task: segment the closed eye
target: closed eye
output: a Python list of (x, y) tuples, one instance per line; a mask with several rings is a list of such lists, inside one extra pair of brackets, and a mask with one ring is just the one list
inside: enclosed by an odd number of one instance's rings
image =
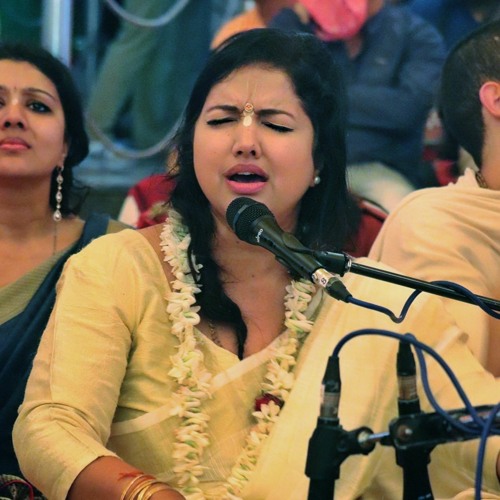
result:
[(207, 121), (207, 124), (210, 126), (216, 126), (236, 121), (236, 119), (231, 117), (226, 117), (224, 118), (212, 119)]
[(271, 128), (271, 129), (281, 133), (286, 133), (291, 132), (294, 130), (292, 128), (283, 126), (282, 125), (278, 125), (274, 123), (270, 122), (264, 122), (264, 125), (269, 128)]

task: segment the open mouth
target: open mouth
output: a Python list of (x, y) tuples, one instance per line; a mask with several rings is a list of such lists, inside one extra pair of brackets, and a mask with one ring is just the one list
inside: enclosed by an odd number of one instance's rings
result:
[(241, 183), (247, 183), (266, 182), (267, 178), (264, 176), (253, 173), (236, 173), (238, 174), (231, 175), (229, 178), (230, 181)]

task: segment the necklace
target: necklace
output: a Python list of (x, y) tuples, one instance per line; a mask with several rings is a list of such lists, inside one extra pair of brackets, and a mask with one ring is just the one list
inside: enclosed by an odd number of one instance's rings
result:
[(480, 170), (476, 170), (475, 173), (476, 180), (479, 186), (479, 187), (483, 188), (488, 189), (488, 186), (486, 181), (483, 175)]
[[(161, 247), (167, 261), (171, 265), (174, 278), (171, 284), (171, 292), (166, 295), (167, 312), (172, 323), (172, 332), (179, 340), (178, 350), (170, 359), (173, 365), (168, 374), (176, 381), (178, 388), (172, 397), (176, 404), (171, 413), (179, 417), (181, 422), (176, 430), (172, 456), (176, 463), (173, 470), (179, 489), (188, 500), (202, 500), (206, 498), (199, 485), (199, 478), (204, 474), (204, 467), (201, 463), (204, 451), (210, 444), (208, 430), (210, 417), (203, 409), (204, 402), (211, 397), (211, 383), (212, 375), (205, 366), (202, 352), (199, 347), (199, 341), (194, 328), (200, 323), (199, 308), (196, 304), (195, 294), (201, 291), (191, 274), (187, 252), (191, 237), (178, 212), (170, 211), (161, 235)], [(285, 304), (285, 331), (278, 338), (274, 346), (273, 356), (267, 364), (267, 371), (261, 383), (261, 392), (269, 396), (252, 413), (256, 423), (248, 433), (245, 445), (225, 482), (217, 487), (216, 498), (238, 500), (255, 467), (264, 443), (278, 419), (281, 407), (275, 400), (286, 401), (294, 383), (293, 368), (302, 343), (312, 328), (312, 322), (305, 314), (316, 288), (311, 283), (299, 279), (286, 287)], [(192, 262), (195, 273), (199, 272), (200, 267), (196, 262)]]
[(210, 338), (217, 346), (222, 347), (223, 347), (219, 337), (217, 333), (216, 325), (210, 320), (208, 322), (209, 334)]

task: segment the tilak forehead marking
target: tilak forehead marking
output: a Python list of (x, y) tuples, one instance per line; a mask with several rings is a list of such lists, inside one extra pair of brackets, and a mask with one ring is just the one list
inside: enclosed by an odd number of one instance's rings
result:
[(242, 114), (243, 121), (243, 125), (247, 127), (251, 125), (252, 123), (252, 118), (254, 114), (254, 107), (252, 103), (247, 102), (244, 107)]

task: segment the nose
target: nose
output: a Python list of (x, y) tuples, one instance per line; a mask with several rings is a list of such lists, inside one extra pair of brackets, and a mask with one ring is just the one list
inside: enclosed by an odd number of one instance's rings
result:
[(24, 130), (27, 126), (23, 111), (20, 109), (20, 105), (17, 103), (9, 103), (0, 109), (0, 129), (19, 129)]
[(261, 154), (261, 149), (257, 127), (254, 123), (247, 127), (240, 122), (236, 129), (233, 147), (233, 154), (236, 156), (251, 157), (258, 158)]

